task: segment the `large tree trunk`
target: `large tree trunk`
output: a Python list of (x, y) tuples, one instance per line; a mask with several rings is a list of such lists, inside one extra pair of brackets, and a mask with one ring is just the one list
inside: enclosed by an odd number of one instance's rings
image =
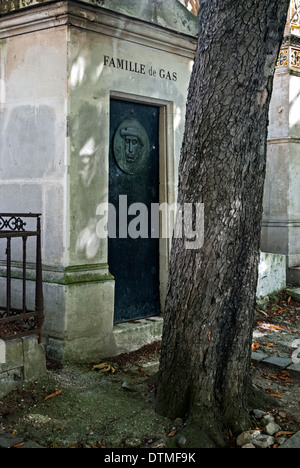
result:
[(200, 15), (200, 37), (189, 91), (186, 126), (180, 165), (178, 203), (205, 203), (205, 234), (203, 247), (198, 250), (186, 250), (184, 239), (173, 240), (157, 400), (157, 411), (171, 418), (181, 417), (189, 413), (187, 430), (189, 446), (206, 446), (222, 444), (222, 432), (224, 428), (239, 431), (248, 427), (249, 422), (247, 410), (250, 378), (249, 374), (260, 244), (263, 192), (265, 175), (268, 115), (275, 66), (282, 38), (290, 0), (210, 0), (203, 4)]

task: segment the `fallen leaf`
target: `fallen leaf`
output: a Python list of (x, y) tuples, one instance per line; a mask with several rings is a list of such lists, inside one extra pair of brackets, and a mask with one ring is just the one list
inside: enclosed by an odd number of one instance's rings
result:
[(293, 435), (297, 433), (295, 432), (285, 431), (281, 431), (277, 433), (273, 436), (276, 438), (287, 435), (287, 436), (289, 435)]
[(168, 437), (172, 437), (176, 435), (178, 431), (176, 430), (172, 430), (168, 435)]
[(26, 442), (22, 442), (18, 444), (12, 446), (12, 448), (18, 448), (22, 447), (25, 443)]
[(44, 401), (46, 401), (61, 394), (62, 392), (62, 390), (57, 390), (57, 391), (51, 394), (46, 397), (45, 397)]
[(255, 350), (259, 349), (259, 343), (253, 343), (252, 346), (252, 351), (257, 351)]
[(270, 328), (280, 331), (284, 330), (280, 327), (273, 325), (270, 324), (269, 327)]
[(275, 393), (271, 393), (270, 396), (274, 398), (278, 398), (281, 399), (282, 397), (282, 392), (279, 392)]
[(276, 374), (268, 376), (267, 374), (264, 374), (264, 378), (269, 379), (267, 380), (272, 380), (280, 382), (289, 383), (294, 383), (293, 379), (291, 378), (290, 373), (286, 371), (282, 371), (282, 373), (280, 374)]
[[(267, 380), (271, 380), (271, 379), (267, 374), (263, 374), (263, 377)], [(265, 389), (266, 393), (268, 390), (272, 390), (270, 389)]]
[(265, 315), (267, 318), (268, 316), (268, 314), (264, 311), (260, 309), (257, 309), (259, 313)]
[(153, 445), (150, 447), (154, 449), (159, 448), (165, 448), (165, 443), (160, 443), (156, 445)]
[(94, 372), (94, 370), (98, 370), (102, 373), (111, 372), (114, 374), (116, 372), (117, 368), (117, 366), (114, 366), (108, 363), (102, 363), (98, 365), (94, 365), (92, 369)]
[(282, 373), (279, 377), (280, 380), (286, 383), (294, 383), (294, 381), (291, 377), (290, 373), (287, 371), (282, 371)]
[(92, 369), (93, 371), (96, 370), (100, 370), (105, 369), (110, 365), (106, 363), (100, 363), (102, 364), (94, 365)]

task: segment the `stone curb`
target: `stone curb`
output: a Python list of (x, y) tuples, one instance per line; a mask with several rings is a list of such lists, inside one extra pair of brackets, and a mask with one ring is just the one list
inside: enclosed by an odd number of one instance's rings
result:
[(272, 367), (278, 370), (285, 370), (290, 371), (294, 378), (300, 379), (300, 363), (293, 363), (292, 359), (277, 357), (268, 357), (265, 353), (257, 352), (253, 352), (251, 356), (253, 363), (263, 364), (267, 366)]
[(24, 439), (16, 435), (5, 433), (1, 434), (0, 435), (0, 449), (19, 448), (45, 448), (33, 441), (24, 441)]

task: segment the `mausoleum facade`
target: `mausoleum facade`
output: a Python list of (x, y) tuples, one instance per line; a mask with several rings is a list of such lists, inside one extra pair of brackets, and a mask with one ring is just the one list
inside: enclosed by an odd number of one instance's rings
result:
[(161, 335), (162, 323), (161, 313), (165, 296), (170, 245), (173, 222), (171, 213), (164, 217), (164, 239), (157, 233), (146, 239), (124, 239), (117, 244), (102, 234), (106, 206), (119, 203), (128, 212), (135, 203), (172, 205), (176, 202), (177, 169), (183, 135), (188, 85), (196, 47), (198, 20), (178, 2), (171, 0), (158, 1), (74, 0), (50, 1), (24, 0), (1, 2), (0, 48), (1, 52), (1, 118), (0, 195), (2, 212), (42, 212), (43, 234), (43, 271), (45, 306), (44, 343), (50, 356), (64, 360), (88, 361), (136, 348)]
[[(179, 159), (184, 129), (186, 100), (198, 35), (198, 20), (176, 0), (2, 0), (0, 7), (0, 101), (1, 116), (0, 137), (0, 196), (2, 212), (42, 212), (43, 254), (43, 272), (45, 307), (43, 338), (48, 355), (57, 359), (86, 362), (132, 350), (161, 337), (163, 307), (165, 298), (174, 213), (168, 209), (158, 225), (153, 222), (157, 214), (150, 207), (175, 206)], [(268, 165), (262, 238), (262, 250), (268, 254), (262, 258), (261, 279), (276, 265), (275, 279), (266, 289), (280, 289), (286, 282), (286, 261), (289, 280), (300, 281), (297, 268), (300, 263), (300, 146), (299, 108), (300, 72), (300, 26), (298, 0), (293, 0), (282, 51), (278, 60), (270, 118)], [(18, 262), (14, 260), (12, 272), (15, 291), (18, 295)], [(138, 237), (142, 224), (146, 231)], [(262, 287), (258, 290), (263, 295), (267, 291)], [(107, 228), (113, 234), (107, 237)]]

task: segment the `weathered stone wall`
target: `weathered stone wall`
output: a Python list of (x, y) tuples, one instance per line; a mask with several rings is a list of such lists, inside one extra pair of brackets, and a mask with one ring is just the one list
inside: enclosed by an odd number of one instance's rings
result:
[[(1, 210), (11, 212), (41, 212), (43, 226), (43, 272), (45, 303), (44, 339), (49, 355), (60, 359), (81, 361), (96, 360), (102, 356), (117, 353), (119, 348), (114, 335), (114, 280), (109, 271), (107, 241), (97, 236), (97, 225), (101, 217), (97, 212), (98, 206), (108, 200), (109, 115), (111, 98), (160, 106), (160, 201), (172, 204), (176, 199), (177, 171), (184, 128), (187, 91), (196, 45), (197, 20), (178, 2), (167, 0), (163, 2), (112, 1), (87, 1), (27, 2), (1, 4), (3, 14), (5, 5), (7, 9), (0, 22), (1, 85), (0, 90), (1, 122), (0, 131), (0, 188)], [(162, 303), (166, 287), (170, 240), (162, 240), (160, 249), (161, 289)], [(17, 277), (18, 267), (13, 264), (13, 276)], [(34, 275), (29, 267), (28, 280)], [(167, 227), (171, 233), (172, 225), (171, 219)], [(18, 292), (18, 285), (14, 281), (14, 289)]]
[(267, 175), (265, 187), (263, 227), (262, 234), (262, 250), (266, 252), (281, 254), (285, 255), (287, 259), (287, 282), (299, 284), (300, 280), (300, 182), (300, 77), (300, 6), (298, 1), (292, 0), (287, 22), (284, 41), (278, 59), (274, 83), (274, 87), (270, 110), (270, 121), (268, 143)]
[(14, 387), (20, 383), (38, 378), (44, 375), (46, 371), (46, 360), (44, 347), (38, 343), (38, 338), (35, 336), (31, 336), (5, 342), (1, 342), (0, 369), (0, 398), (4, 396), (11, 391)]
[(259, 275), (257, 291), (257, 297), (264, 297), (273, 294), (277, 293), (285, 289), (286, 285), (286, 255), (261, 253), (259, 269)]
[(6, 38), (0, 40), (1, 70), (0, 104), (1, 108), (0, 145), (0, 195), (2, 212), (30, 212), (43, 213), (42, 223), (43, 231), (43, 262), (47, 265), (62, 265), (66, 264), (65, 231), (65, 191), (65, 169), (67, 164), (66, 143), (66, 105), (67, 89), (66, 84), (67, 56), (66, 31), (52, 29)]

